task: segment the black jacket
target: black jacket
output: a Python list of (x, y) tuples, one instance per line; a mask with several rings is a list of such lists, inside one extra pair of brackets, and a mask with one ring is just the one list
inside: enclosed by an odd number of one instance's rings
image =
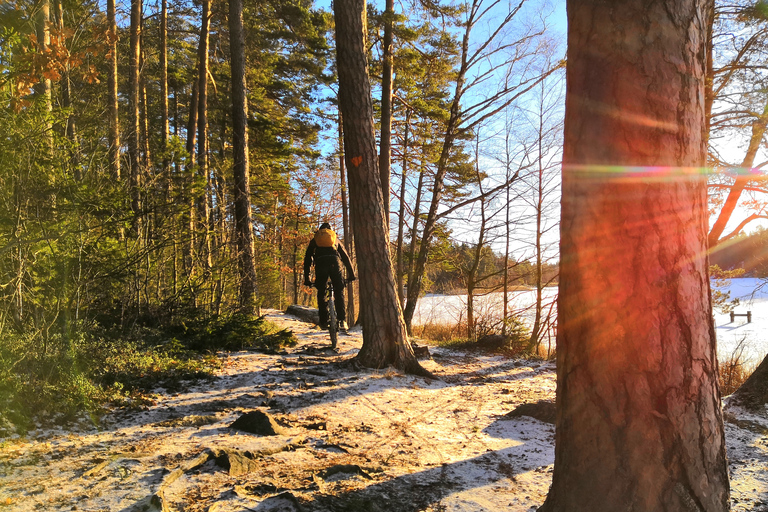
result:
[(349, 256), (341, 242), (337, 241), (334, 247), (319, 247), (313, 238), (310, 242), (307, 248), (304, 259), (304, 272), (305, 280), (309, 279), (310, 272), (312, 264), (323, 264), (324, 257), (336, 256), (340, 258), (347, 270), (347, 278), (351, 280), (355, 276)]

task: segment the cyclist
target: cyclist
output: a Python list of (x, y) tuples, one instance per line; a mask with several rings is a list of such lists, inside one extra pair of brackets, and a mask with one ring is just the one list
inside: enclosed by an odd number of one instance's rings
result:
[(328, 277), (330, 276), (334, 290), (335, 307), (340, 330), (347, 331), (345, 302), (343, 297), (344, 281), (341, 271), (340, 259), (345, 266), (349, 282), (356, 279), (348, 253), (336, 236), (329, 223), (322, 223), (307, 247), (304, 259), (304, 286), (312, 286), (309, 276), (313, 261), (315, 266), (315, 285), (317, 289), (320, 329), (328, 329), (328, 311), (324, 299)]

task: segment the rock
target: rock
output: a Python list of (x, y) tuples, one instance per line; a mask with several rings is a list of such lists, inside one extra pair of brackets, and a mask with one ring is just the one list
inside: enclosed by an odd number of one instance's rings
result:
[(259, 504), (259, 510), (278, 512), (302, 512), (303, 508), (297, 498), (291, 492), (285, 492), (266, 499)]
[(256, 410), (243, 415), (230, 425), (230, 427), (241, 431), (264, 436), (283, 435), (287, 432), (276, 423), (272, 417), (263, 411)]
[(286, 313), (306, 322), (310, 323), (319, 324), (319, 313), (317, 309), (307, 307), (298, 305), (291, 305), (286, 309)]
[(351, 478), (356, 475), (357, 475), (370, 480), (372, 477), (357, 465), (336, 465), (326, 469), (318, 474), (323, 480), (328, 480), (335, 476), (337, 477), (333, 479), (344, 479)]
[(477, 342), (477, 346), (486, 350), (495, 351), (507, 349), (509, 344), (510, 338), (507, 336), (495, 334), (493, 335), (486, 335), (479, 338)]
[(541, 400), (535, 403), (527, 403), (523, 404), (504, 416), (506, 418), (514, 418), (524, 416), (528, 416), (548, 424), (555, 424), (556, 420), (556, 407), (554, 402), (545, 400)]
[(217, 465), (227, 470), (230, 476), (240, 476), (254, 471), (258, 469), (258, 465), (254, 459), (253, 455), (247, 452), (242, 452), (235, 450), (226, 449), (216, 450), (216, 456), (215, 460)]

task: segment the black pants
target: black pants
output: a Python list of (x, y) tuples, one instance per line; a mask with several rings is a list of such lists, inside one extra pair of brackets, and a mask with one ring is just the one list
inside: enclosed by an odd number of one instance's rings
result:
[(321, 325), (327, 325), (328, 321), (328, 311), (325, 302), (325, 298), (326, 286), (329, 275), (333, 284), (336, 314), (338, 321), (346, 321), (346, 315), (345, 304), (343, 295), (344, 291), (344, 281), (341, 272), (340, 259), (336, 256), (321, 256), (316, 259), (315, 264), (315, 269), (316, 285), (318, 292), (318, 299), (319, 319)]

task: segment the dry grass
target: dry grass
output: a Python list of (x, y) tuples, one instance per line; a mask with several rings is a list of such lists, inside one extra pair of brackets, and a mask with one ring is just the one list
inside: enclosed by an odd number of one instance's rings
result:
[(411, 331), (418, 337), (439, 344), (454, 342), (466, 341), (466, 336), (467, 328), (465, 322), (457, 325), (452, 325), (441, 323), (429, 323), (429, 324), (414, 326)]
[(478, 342), (468, 340), (466, 321), (457, 324), (435, 323), (414, 326), (412, 330), (416, 338), (424, 340), (429, 343), (444, 347), (466, 350), (471, 350), (475, 349), (497, 354), (501, 354), (511, 357), (519, 357), (531, 359), (550, 359), (554, 357), (554, 351), (549, 350), (547, 343), (541, 343), (535, 348), (533, 353), (528, 346), (529, 334), (527, 330), (514, 330), (507, 336), (506, 340), (500, 340), (501, 336), (492, 334), (483, 340), (483, 336)]
[(728, 396), (737, 390), (755, 370), (756, 365), (746, 363), (744, 355), (746, 336), (737, 345), (727, 359), (720, 362), (719, 367), (719, 383), (722, 396)]

